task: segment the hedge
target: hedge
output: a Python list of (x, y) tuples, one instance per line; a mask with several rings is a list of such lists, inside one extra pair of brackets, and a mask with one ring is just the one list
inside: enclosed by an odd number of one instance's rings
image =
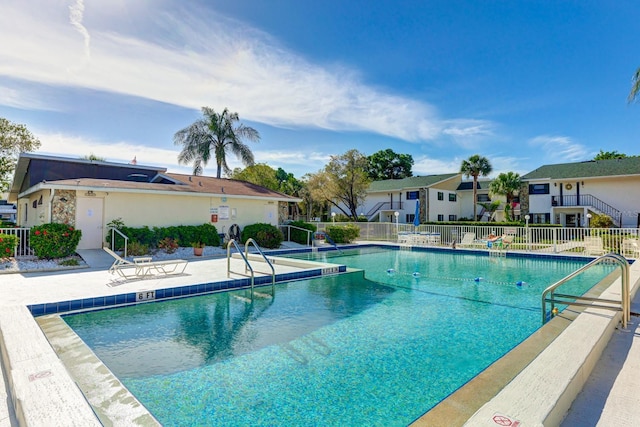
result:
[(50, 223), (36, 226), (30, 228), (30, 246), (36, 256), (41, 259), (52, 259), (65, 257), (74, 255), (82, 235), (81, 231), (71, 226), (66, 224)]
[(270, 224), (264, 223), (258, 223), (245, 226), (241, 233), (241, 241), (244, 242), (251, 238), (255, 240), (258, 246), (270, 249), (274, 249), (279, 248), (284, 238), (282, 232), (276, 227)]

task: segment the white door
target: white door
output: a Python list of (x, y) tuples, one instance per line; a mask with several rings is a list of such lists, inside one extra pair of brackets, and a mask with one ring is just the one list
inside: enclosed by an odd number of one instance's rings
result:
[(82, 231), (82, 236), (77, 249), (101, 249), (103, 242), (103, 198), (86, 197), (77, 199), (76, 221), (76, 228)]

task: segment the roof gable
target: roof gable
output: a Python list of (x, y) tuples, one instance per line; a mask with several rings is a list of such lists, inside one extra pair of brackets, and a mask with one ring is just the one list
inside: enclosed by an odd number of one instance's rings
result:
[(545, 179), (556, 179), (579, 178), (623, 176), (634, 175), (640, 175), (640, 157), (629, 157), (627, 158), (604, 160), (593, 160), (581, 162), (549, 165), (544, 165), (522, 176), (522, 180)]

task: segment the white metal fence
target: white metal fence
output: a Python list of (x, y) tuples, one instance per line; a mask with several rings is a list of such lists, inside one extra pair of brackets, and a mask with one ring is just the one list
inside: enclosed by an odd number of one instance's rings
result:
[(18, 237), (19, 242), (17, 246), (14, 251), (13, 257), (33, 255), (29, 245), (30, 241), (30, 228), (0, 228), (0, 234), (14, 235)]
[(405, 234), (438, 236), (438, 239), (427, 240), (431, 245), (452, 247), (455, 241), (458, 246), (466, 233), (473, 233), (474, 247), (480, 248), (487, 247), (486, 243), (489, 235), (513, 235), (513, 241), (508, 249), (530, 252), (563, 253), (571, 253), (591, 255), (599, 255), (611, 252), (617, 253), (629, 258), (640, 258), (640, 228), (577, 228), (555, 227), (532, 227), (493, 225), (420, 225), (371, 222), (339, 223), (324, 222), (316, 223), (319, 231), (325, 231), (327, 226), (338, 225), (354, 225), (360, 228), (359, 240), (370, 241), (380, 241), (399, 242)]

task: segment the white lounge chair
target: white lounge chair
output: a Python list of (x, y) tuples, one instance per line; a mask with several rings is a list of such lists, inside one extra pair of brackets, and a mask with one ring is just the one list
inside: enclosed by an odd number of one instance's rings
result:
[(188, 261), (180, 259), (153, 261), (151, 256), (141, 257), (134, 257), (133, 262), (124, 259), (107, 247), (102, 248), (115, 259), (108, 271), (112, 274), (117, 274), (126, 279), (137, 278), (141, 279), (158, 275), (180, 274), (184, 272)]
[(475, 240), (476, 237), (475, 233), (474, 233), (468, 232), (470, 233), (465, 233), (463, 237), (459, 243), (458, 242), (457, 246), (464, 247), (472, 247), (477, 245), (476, 241)]
[(633, 239), (623, 239), (621, 246), (621, 253), (624, 257), (637, 259), (640, 258), (640, 239)]
[(585, 248), (584, 253), (587, 255), (594, 255), (599, 256), (605, 254), (605, 251), (602, 237), (596, 236), (585, 236), (584, 239)]

